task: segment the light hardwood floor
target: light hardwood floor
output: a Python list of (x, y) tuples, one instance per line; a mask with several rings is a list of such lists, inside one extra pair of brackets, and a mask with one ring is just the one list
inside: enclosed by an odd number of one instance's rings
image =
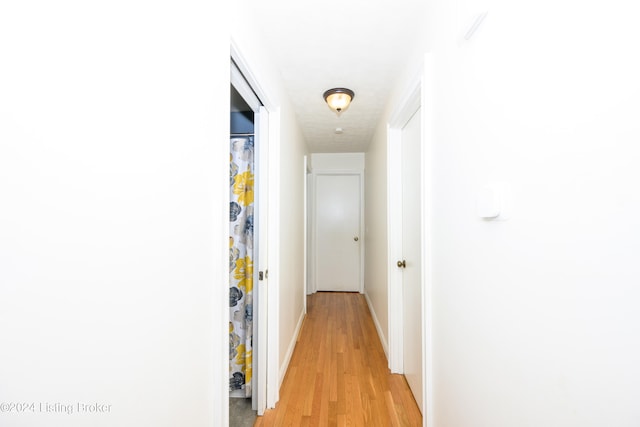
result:
[(391, 373), (364, 296), (357, 293), (319, 292), (308, 297), (308, 311), (280, 392), (280, 400), (276, 407), (257, 419), (255, 426), (395, 426), (422, 426), (422, 416), (403, 376)]

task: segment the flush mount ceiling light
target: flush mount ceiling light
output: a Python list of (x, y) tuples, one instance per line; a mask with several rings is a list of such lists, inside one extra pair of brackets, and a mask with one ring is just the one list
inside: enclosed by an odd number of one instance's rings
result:
[(333, 110), (338, 114), (347, 109), (354, 97), (354, 93), (352, 90), (345, 88), (333, 88), (325, 91), (323, 96), (329, 107)]

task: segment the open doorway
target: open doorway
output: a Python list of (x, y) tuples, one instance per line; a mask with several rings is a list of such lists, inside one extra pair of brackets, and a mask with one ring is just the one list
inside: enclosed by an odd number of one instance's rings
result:
[(257, 207), (255, 184), (259, 178), (256, 174), (255, 159), (255, 114), (247, 102), (231, 83), (230, 94), (230, 192), (229, 221), (229, 387), (229, 426), (252, 426), (257, 414), (254, 392), (256, 381), (254, 377), (254, 338), (258, 320), (254, 308), (254, 301), (259, 299), (259, 292), (254, 285), (254, 264), (259, 256), (257, 239), (259, 227), (256, 214)]
[(280, 201), (279, 197), (280, 131), (280, 118), (279, 107), (273, 103), (261, 83), (257, 70), (249, 65), (233, 40), (231, 44), (230, 75), (231, 93), (244, 111), (247, 105), (253, 114), (254, 173), (253, 188), (254, 207), (253, 212), (253, 247), (254, 255), (252, 269), (253, 313), (252, 317), (253, 331), (252, 343), (251, 392), (252, 409), (257, 411), (257, 415), (262, 415), (267, 408), (273, 408), (277, 402), (280, 382), (279, 377), (279, 273), (278, 268), (269, 269), (269, 265), (277, 267), (279, 263), (280, 240), (279, 235)]
[(231, 64), (230, 113), (230, 182), (229, 233), (229, 371), (230, 425), (251, 425), (257, 414), (261, 415), (266, 408), (267, 380), (267, 326), (268, 322), (267, 291), (268, 270), (267, 265), (268, 197), (268, 143), (269, 137), (268, 112), (232, 58)]

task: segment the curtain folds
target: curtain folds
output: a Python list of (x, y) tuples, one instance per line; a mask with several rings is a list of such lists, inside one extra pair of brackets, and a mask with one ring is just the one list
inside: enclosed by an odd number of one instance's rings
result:
[(251, 397), (252, 359), (253, 284), (253, 255), (254, 167), (254, 136), (230, 137), (231, 154), (230, 171), (230, 256), (229, 260), (230, 282), (230, 321), (229, 328), (230, 350), (230, 391), (243, 390), (245, 397)]

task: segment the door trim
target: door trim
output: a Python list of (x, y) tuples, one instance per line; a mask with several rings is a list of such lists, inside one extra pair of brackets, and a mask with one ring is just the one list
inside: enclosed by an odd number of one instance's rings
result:
[[(262, 149), (258, 156), (262, 166), (262, 179), (267, 181), (267, 206), (263, 205), (261, 218), (266, 218), (266, 223), (261, 224), (268, 235), (266, 256), (270, 267), (268, 277), (269, 286), (259, 280), (262, 307), (266, 306), (266, 310), (258, 311), (260, 333), (258, 337), (258, 352), (259, 366), (256, 379), (264, 384), (259, 384), (254, 388), (259, 389), (257, 403), (258, 414), (262, 415), (267, 408), (274, 408), (279, 396), (279, 370), (278, 366), (279, 330), (278, 304), (279, 300), (279, 274), (278, 270), (280, 239), (279, 226), (280, 206), (279, 183), (280, 129), (280, 109), (273, 103), (272, 98), (260, 83), (260, 79), (243, 55), (235, 41), (231, 38), (230, 47), (230, 56), (253, 93), (262, 102), (261, 115), (261, 131), (260, 140)], [(228, 384), (224, 383), (220, 385), (225, 403), (229, 398)], [(225, 352), (225, 359), (228, 359), (228, 340), (225, 336), (225, 342), (220, 344), (220, 350)], [(224, 421), (228, 422), (228, 405), (224, 404), (225, 411), (222, 415)], [(228, 322), (228, 307), (225, 307)], [(266, 324), (266, 334), (263, 332)], [(220, 303), (228, 304), (225, 300)]]
[(433, 76), (433, 62), (431, 54), (426, 54), (422, 66), (391, 115), (387, 127), (387, 153), (388, 159), (387, 182), (388, 279), (389, 343), (389, 367), (392, 373), (403, 373), (403, 338), (402, 295), (397, 291), (402, 285), (402, 274), (395, 264), (402, 255), (401, 223), (402, 219), (402, 194), (397, 190), (401, 185), (401, 153), (397, 148), (401, 142), (402, 129), (416, 111), (420, 108), (421, 120), (421, 157), (422, 233), (421, 237), (422, 261), (421, 284), (422, 288), (423, 364), (423, 426), (433, 426), (433, 410), (432, 381), (433, 377), (432, 344), (432, 251), (432, 235), (431, 220), (432, 216), (431, 147), (433, 143), (433, 104), (434, 94), (431, 83)]
[(308, 200), (309, 196), (308, 191), (309, 191), (308, 184), (308, 155), (303, 155), (303, 169), (302, 173), (303, 185), (303, 201), (304, 205), (303, 212), (303, 261), (303, 282), (304, 296), (303, 313), (306, 317), (307, 311), (307, 298), (306, 298), (308, 286), (308, 247), (309, 243), (308, 228), (308, 219), (309, 215), (308, 208), (309, 204)]
[[(395, 291), (402, 287), (402, 273), (395, 263), (402, 258), (402, 192), (397, 189), (402, 188), (401, 172), (402, 168), (402, 159), (401, 152), (398, 148), (402, 141), (402, 129), (421, 106), (422, 79), (419, 75), (412, 83), (410, 88), (392, 116), (388, 125), (388, 141), (387, 145), (388, 165), (388, 257), (389, 267), (388, 272), (389, 332), (389, 367), (392, 373), (403, 373), (403, 363), (402, 294)], [(421, 170), (424, 170), (424, 165), (421, 160)], [(423, 234), (421, 241), (425, 240)]]
[(359, 177), (360, 189), (360, 218), (359, 231), (360, 249), (359, 254), (360, 262), (358, 292), (364, 294), (364, 270), (365, 248), (364, 217), (364, 171), (356, 169), (313, 169), (311, 174), (312, 176), (312, 194), (310, 202), (311, 218), (311, 255), (309, 264), (311, 281), (311, 293), (318, 292), (317, 281), (317, 264), (316, 259), (317, 255), (316, 238), (317, 235), (316, 226), (317, 228), (315, 211), (316, 203), (316, 181), (318, 176), (325, 175), (354, 175)]

